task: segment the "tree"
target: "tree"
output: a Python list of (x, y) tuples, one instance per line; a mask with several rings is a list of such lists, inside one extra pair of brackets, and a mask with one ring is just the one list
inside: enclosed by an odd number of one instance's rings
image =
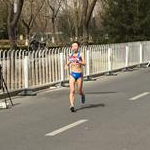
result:
[[(64, 30), (64, 33), (68, 35), (70, 38), (75, 39), (79, 39), (79, 38), (81, 35), (80, 29), (81, 17), (82, 16), (81, 9), (82, 11), (81, 1), (77, 0), (73, 0), (68, 2), (69, 1), (65, 0), (64, 7), (62, 7), (63, 12), (60, 14), (59, 19), (59, 27), (61, 27), (61, 30)], [(63, 23), (62, 21), (63, 19)]]
[(150, 8), (150, 1), (146, 0), (105, 0), (104, 2), (104, 6), (105, 10), (103, 14), (102, 12), (102, 24), (101, 31), (103, 32), (103, 36), (107, 35), (108, 37), (108, 42), (124, 42), (142, 40), (149, 40), (150, 38)]
[(82, 24), (80, 24), (84, 26), (82, 26), (83, 32), (83, 36), (82, 34), (84, 42), (86, 44), (87, 44), (89, 39), (89, 24), (91, 19), (92, 13), (96, 4), (97, 0), (91, 0), (91, 2), (88, 0), (83, 0), (82, 6), (83, 10), (82, 17)]
[(6, 5), (8, 11), (7, 22), (7, 26), (8, 34), (10, 42), (10, 47), (11, 49), (15, 49), (17, 48), (16, 39), (16, 33), (18, 20), (19, 20), (23, 5), (24, 1), (25, 0), (3, 0), (3, 1)]
[(75, 34), (75, 39), (80, 39), (78, 38), (82, 35), (80, 34), (82, 30), (81, 28), (83, 27), (81, 27), (82, 13), (82, 5), (81, 1), (77, 0), (73, 0), (74, 6), (73, 11), (74, 9), (73, 18), (74, 28), (75, 32), (74, 30)]
[[(60, 16), (62, 17), (66, 17), (65, 22), (68, 22), (68, 24), (67, 26), (71, 32), (71, 37), (76, 37), (73, 39), (77, 39), (76, 38), (84, 43), (88, 43), (89, 39), (89, 28), (91, 21), (92, 13), (96, 5), (97, 0), (82, 0), (84, 1), (77, 0), (73, 0), (68, 2), (67, 0), (65, 2), (65, 4), (63, 10), (64, 13)], [(64, 28), (66, 28), (63, 23), (62, 23)]]
[(7, 13), (6, 8), (4, 4), (4, 2), (3, 4), (1, 0), (0, 3), (0, 39), (6, 39), (7, 37), (7, 26), (6, 21), (7, 23)]
[(26, 38), (28, 39), (30, 34), (30, 32), (34, 25), (37, 17), (38, 17), (40, 12), (44, 5), (45, 0), (40, 1), (42, 0), (37, 1), (33, 0), (27, 0), (29, 1), (25, 1), (22, 14), (21, 15), (21, 20), (23, 25), (25, 29)]
[(70, 38), (73, 38), (74, 36), (74, 26), (72, 18), (69, 12), (68, 14), (67, 11), (62, 13), (61, 13), (58, 20), (58, 29), (63, 32), (64, 39), (63, 37), (64, 41), (65, 42), (70, 42)]
[[(56, 30), (57, 32), (56, 25), (56, 19), (60, 10), (62, 3), (63, 0), (47, 0), (48, 5), (51, 11), (52, 12), (48, 15), (52, 15), (48, 17), (50, 17), (51, 18), (52, 28), (53, 41), (54, 40), (53, 42), (55, 43), (56, 35), (55, 37)], [(57, 37), (58, 39), (58, 36)]]

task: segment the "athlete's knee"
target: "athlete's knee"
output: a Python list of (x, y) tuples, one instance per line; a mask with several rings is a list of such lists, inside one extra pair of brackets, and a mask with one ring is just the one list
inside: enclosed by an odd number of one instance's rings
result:
[(75, 90), (74, 89), (70, 89), (70, 94), (75, 94)]

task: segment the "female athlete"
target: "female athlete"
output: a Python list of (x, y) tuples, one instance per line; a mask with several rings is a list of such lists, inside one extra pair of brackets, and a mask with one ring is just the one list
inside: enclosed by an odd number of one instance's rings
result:
[(81, 102), (84, 103), (85, 103), (85, 95), (83, 91), (83, 77), (82, 66), (85, 66), (85, 61), (83, 52), (80, 52), (79, 47), (80, 47), (78, 42), (74, 42), (71, 46), (71, 49), (72, 51), (67, 62), (66, 67), (67, 69), (69, 65), (71, 69), (70, 74), (69, 80), (70, 92), (69, 98), (70, 100), (70, 108), (71, 112), (75, 112), (74, 104), (75, 100), (75, 83), (77, 82), (78, 87), (78, 91), (81, 96)]

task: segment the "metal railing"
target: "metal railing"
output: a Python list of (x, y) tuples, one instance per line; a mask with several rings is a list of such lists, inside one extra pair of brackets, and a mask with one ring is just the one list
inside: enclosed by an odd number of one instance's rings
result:
[[(69, 48), (65, 47), (63, 48), (59, 48), (49, 49), (34, 51), (27, 52), (26, 50), (18, 50), (14, 51), (8, 50), (0, 50), (0, 62), (3, 71), (3, 75), (9, 91), (14, 91), (27, 88), (34, 88), (62, 82), (69, 79), (69, 70), (65, 70), (64, 67), (71, 51)], [(84, 76), (89, 76), (97, 74), (104, 72), (110, 72), (116, 69), (130, 67), (128, 66), (136, 65), (148, 62), (150, 59), (150, 41), (143, 42), (137, 42), (127, 43), (115, 44), (99, 45), (95, 45), (85, 46), (81, 47), (81, 51), (84, 53), (86, 61), (86, 66), (83, 68), (84, 72)]]

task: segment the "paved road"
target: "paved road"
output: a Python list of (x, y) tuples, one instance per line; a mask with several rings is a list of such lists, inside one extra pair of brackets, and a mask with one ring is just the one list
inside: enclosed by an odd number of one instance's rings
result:
[(140, 69), (138, 68), (131, 72), (121, 72), (116, 76), (105, 76), (97, 78), (97, 81), (89, 82), (85, 82), (84, 87), (86, 95), (86, 105), (81, 105), (78, 94), (76, 97), (76, 113), (70, 113), (69, 109), (68, 96), (69, 93), (68, 88), (62, 88), (54, 91), (50, 90), (39, 92), (37, 96), (33, 97), (16, 97), (14, 100), (15, 106), (8, 110), (0, 110), (0, 150), (149, 150), (150, 146), (150, 68)]

